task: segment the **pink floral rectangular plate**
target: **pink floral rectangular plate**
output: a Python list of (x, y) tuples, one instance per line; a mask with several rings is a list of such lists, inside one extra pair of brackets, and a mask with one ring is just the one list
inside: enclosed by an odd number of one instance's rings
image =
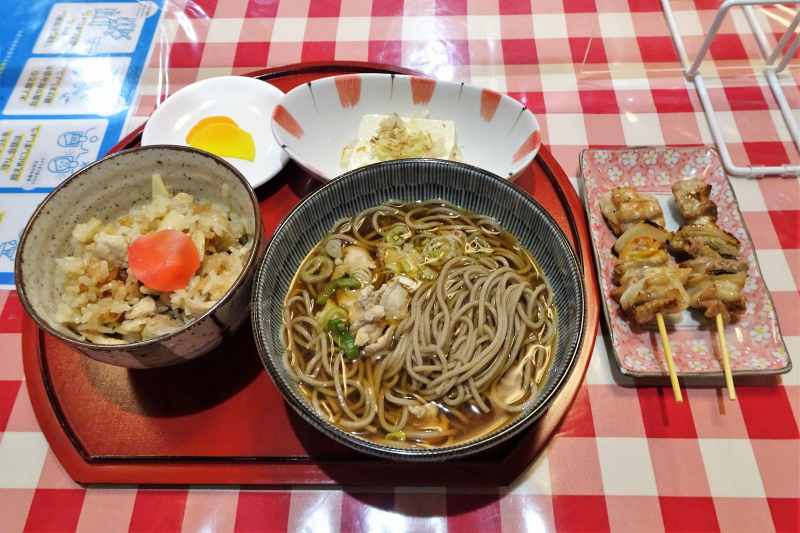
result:
[[(597, 266), (606, 320), (609, 326), (614, 353), (623, 374), (641, 377), (667, 374), (666, 364), (657, 330), (634, 330), (610, 295), (613, 286), (612, 272), (616, 259), (611, 249), (616, 239), (604, 221), (598, 201), (601, 194), (618, 186), (631, 186), (655, 196), (663, 208), (667, 230), (677, 230), (681, 223), (671, 192), (671, 183), (686, 177), (702, 178), (712, 186), (711, 198), (718, 206), (718, 225), (742, 241), (742, 259), (749, 263), (748, 280), (744, 289), (747, 309), (737, 322), (726, 325), (726, 338), (734, 374), (775, 374), (787, 372), (792, 366), (781, 335), (772, 301), (761, 274), (750, 237), (744, 225), (735, 196), (714, 149), (704, 147), (664, 148), (634, 148), (585, 150), (581, 155), (581, 170), (584, 181), (583, 194)], [(669, 336), (677, 371), (681, 375), (721, 375), (715, 324), (693, 311), (685, 311), (671, 321)]]

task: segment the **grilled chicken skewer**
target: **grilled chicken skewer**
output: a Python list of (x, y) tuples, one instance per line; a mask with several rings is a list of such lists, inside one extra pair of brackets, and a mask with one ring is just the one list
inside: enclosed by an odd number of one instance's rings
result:
[(663, 346), (674, 397), (678, 403), (683, 400), (662, 313), (672, 313), (684, 310), (690, 301), (682, 284), (689, 271), (679, 269), (665, 248), (670, 234), (664, 228), (664, 218), (660, 206), (653, 196), (641, 193), (630, 187), (621, 187), (605, 193), (600, 199), (600, 208), (611, 230), (618, 238), (613, 247), (620, 258), (614, 269), (614, 280), (618, 287), (612, 291), (612, 295), (619, 303), (625, 314), (638, 324), (657, 323)]
[(675, 232), (669, 240), (669, 248), (672, 253), (684, 260), (679, 264), (692, 270), (685, 287), (691, 299), (690, 307), (701, 310), (707, 318), (712, 319), (720, 314), (727, 323), (746, 310), (746, 303), (741, 293), (746, 281), (747, 264), (738, 259), (742, 245), (737, 238), (717, 226), (716, 221), (717, 208), (709, 198), (711, 186), (698, 179), (676, 181), (672, 188), (679, 210), (688, 223)]
[(675, 232), (669, 242), (670, 250), (677, 254), (691, 257), (681, 262), (681, 266), (690, 268), (691, 272), (687, 279), (686, 287), (690, 300), (690, 307), (701, 310), (708, 319), (715, 319), (723, 369), (730, 399), (736, 399), (735, 390), (723, 325), (746, 310), (746, 303), (741, 293), (746, 282), (747, 264), (737, 258), (742, 244), (732, 235), (716, 226), (717, 208), (710, 198), (711, 186), (699, 179), (688, 179), (674, 183), (672, 189), (676, 203), (683, 217), (688, 223)]
[[(656, 322), (661, 337), (673, 392), (677, 402), (683, 401), (664, 320), (663, 314), (682, 312), (689, 304), (689, 297), (683, 286), (689, 271), (678, 267), (673, 258), (666, 252), (665, 245), (668, 234), (663, 228), (644, 222), (630, 228), (617, 240), (625, 243), (619, 254), (619, 260), (614, 269), (614, 280), (619, 286), (610, 293), (619, 303), (625, 313), (637, 324), (644, 324)], [(629, 236), (632, 233), (650, 233), (650, 235)], [(656, 232), (661, 232), (660, 239)]]

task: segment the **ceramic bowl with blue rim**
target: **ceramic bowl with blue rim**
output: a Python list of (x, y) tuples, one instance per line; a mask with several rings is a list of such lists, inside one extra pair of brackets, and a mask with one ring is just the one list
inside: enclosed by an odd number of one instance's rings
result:
[[(517, 435), (541, 416), (561, 390), (577, 358), (585, 327), (585, 289), (579, 262), (565, 235), (551, 216), (535, 199), (510, 182), (479, 168), (456, 162), (427, 159), (406, 159), (372, 165), (352, 171), (322, 187), (301, 201), (278, 226), (257, 271), (253, 289), (252, 322), (257, 345), (263, 364), (287, 402), (303, 419), (331, 438), (362, 452), (385, 458), (405, 460), (435, 461), (461, 457), (488, 449)], [(281, 338), (284, 301), (302, 261), (338, 221), (389, 201), (420, 202), (434, 199), (442, 200), (475, 213), (491, 217), (518, 240), (534, 257), (552, 289), (558, 331), (550, 363), (535, 396), (524, 404), (523, 410), (505, 424), (475, 438), (446, 445), (419, 448), (382, 444), (343, 430), (318, 413), (300, 389), (293, 373), (283, 365), (285, 348)]]

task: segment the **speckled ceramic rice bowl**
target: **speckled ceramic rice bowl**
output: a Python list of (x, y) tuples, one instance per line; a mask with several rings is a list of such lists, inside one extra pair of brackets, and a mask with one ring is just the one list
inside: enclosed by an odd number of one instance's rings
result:
[[(42, 329), (92, 358), (109, 364), (134, 368), (148, 368), (172, 365), (193, 359), (216, 347), (247, 319), (253, 272), (264, 247), (258, 203), (253, 191), (241, 174), (226, 162), (208, 153), (189, 148), (163, 145), (138, 148), (111, 155), (77, 172), (51, 193), (33, 214), (21, 237), (15, 268), (18, 293), (25, 309)], [(225, 294), (206, 311), (176, 330), (154, 338), (124, 344), (106, 345), (89, 342), (55, 319), (59, 303), (64, 301), (64, 287), (57, 273), (56, 259), (69, 255), (73, 229), (93, 216), (107, 223), (127, 213), (132, 207), (149, 201), (152, 193), (152, 175), (159, 173), (171, 193), (184, 192), (199, 200), (210, 200), (238, 214), (252, 245), (243, 260), (243, 268)]]

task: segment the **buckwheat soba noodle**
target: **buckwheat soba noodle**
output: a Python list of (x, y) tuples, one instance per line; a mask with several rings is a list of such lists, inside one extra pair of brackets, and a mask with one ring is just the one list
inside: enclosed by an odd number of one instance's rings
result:
[(322, 417), (349, 433), (386, 445), (413, 447), (445, 447), (478, 438), (507, 424), (535, 398), (543, 382), (556, 338), (556, 313), (551, 290), (532, 256), (493, 220), (437, 200), (423, 203), (385, 203), (338, 222), (302, 262), (284, 301), (282, 337), (285, 364), (305, 396)]

